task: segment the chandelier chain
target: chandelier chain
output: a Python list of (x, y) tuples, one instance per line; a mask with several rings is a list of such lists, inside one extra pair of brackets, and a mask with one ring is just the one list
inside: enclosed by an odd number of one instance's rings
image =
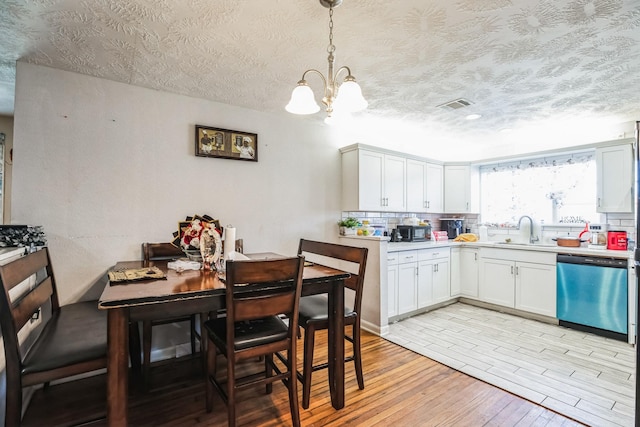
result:
[(333, 44), (333, 7), (330, 7), (329, 10), (329, 44), (327, 50), (328, 53), (332, 53), (335, 52), (335, 47)]

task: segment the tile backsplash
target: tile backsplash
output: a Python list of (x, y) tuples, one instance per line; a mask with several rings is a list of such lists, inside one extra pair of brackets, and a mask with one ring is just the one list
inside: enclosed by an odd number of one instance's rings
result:
[[(482, 224), (478, 214), (454, 214), (387, 212), (342, 212), (342, 218), (351, 217), (369, 221), (371, 225), (379, 225), (385, 227), (386, 231), (394, 229), (406, 217), (416, 217), (431, 224), (433, 232), (441, 230), (440, 223), (440, 218), (464, 218), (464, 228), (475, 234), (479, 234), (478, 226)], [(540, 243), (553, 244), (553, 238), (566, 236), (577, 237), (584, 229), (584, 224), (541, 224), (537, 221), (534, 227), (534, 236), (538, 238)], [(635, 227), (635, 216), (631, 213), (604, 214), (609, 231), (626, 231), (630, 242), (630, 246), (635, 245), (636, 232)], [(488, 235), (489, 241), (502, 241), (508, 238), (516, 242), (526, 242), (529, 238), (529, 226), (526, 222), (520, 229), (516, 227), (488, 227)]]

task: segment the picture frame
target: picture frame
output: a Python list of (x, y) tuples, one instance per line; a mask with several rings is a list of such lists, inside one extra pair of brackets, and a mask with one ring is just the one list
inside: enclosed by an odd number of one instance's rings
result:
[(226, 129), (200, 125), (195, 125), (195, 155), (201, 157), (218, 158), (258, 162), (258, 135), (254, 133)]

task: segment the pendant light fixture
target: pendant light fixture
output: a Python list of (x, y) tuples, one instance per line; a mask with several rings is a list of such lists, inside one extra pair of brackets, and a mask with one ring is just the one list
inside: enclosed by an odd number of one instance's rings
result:
[[(292, 93), (291, 99), (285, 108), (289, 113), (305, 115), (318, 112), (321, 108), (317, 103), (313, 92), (306, 81), (306, 74), (311, 73), (317, 73), (324, 82), (324, 94), (322, 101), (326, 107), (327, 117), (326, 121), (331, 120), (332, 113), (350, 113), (365, 109), (368, 104), (362, 95), (361, 89), (348, 66), (341, 66), (334, 74), (335, 50), (333, 43), (333, 9), (341, 4), (343, 0), (320, 0), (321, 5), (329, 9), (329, 44), (327, 48), (328, 56), (328, 74), (326, 78), (321, 72), (315, 69), (309, 69), (304, 72), (301, 79)], [(347, 75), (341, 85), (337, 83), (338, 75), (345, 70)]]

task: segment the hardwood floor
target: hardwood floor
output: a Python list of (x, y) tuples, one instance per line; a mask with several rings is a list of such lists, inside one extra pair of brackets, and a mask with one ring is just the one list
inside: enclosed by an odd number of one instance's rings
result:
[[(580, 424), (542, 407), (454, 370), (376, 336), (363, 332), (363, 362), (365, 378), (365, 389), (359, 391), (352, 364), (348, 364), (346, 370), (346, 407), (338, 412), (331, 407), (328, 389), (326, 370), (314, 373), (310, 409), (301, 411), (302, 426), (573, 426)], [(216, 395), (213, 413), (205, 412), (204, 383), (201, 372), (200, 357), (161, 362), (152, 367), (151, 389), (146, 394), (134, 388), (130, 395), (130, 426), (226, 426), (226, 407)], [(104, 426), (106, 387), (104, 374), (93, 377), (57, 385), (36, 392), (23, 419), (23, 426), (58, 426), (75, 425)], [(265, 395), (262, 387), (240, 393), (238, 423), (242, 426), (291, 426), (286, 388), (280, 383), (275, 383), (272, 395)], [(326, 331), (317, 334), (316, 357), (320, 359), (326, 356)]]

